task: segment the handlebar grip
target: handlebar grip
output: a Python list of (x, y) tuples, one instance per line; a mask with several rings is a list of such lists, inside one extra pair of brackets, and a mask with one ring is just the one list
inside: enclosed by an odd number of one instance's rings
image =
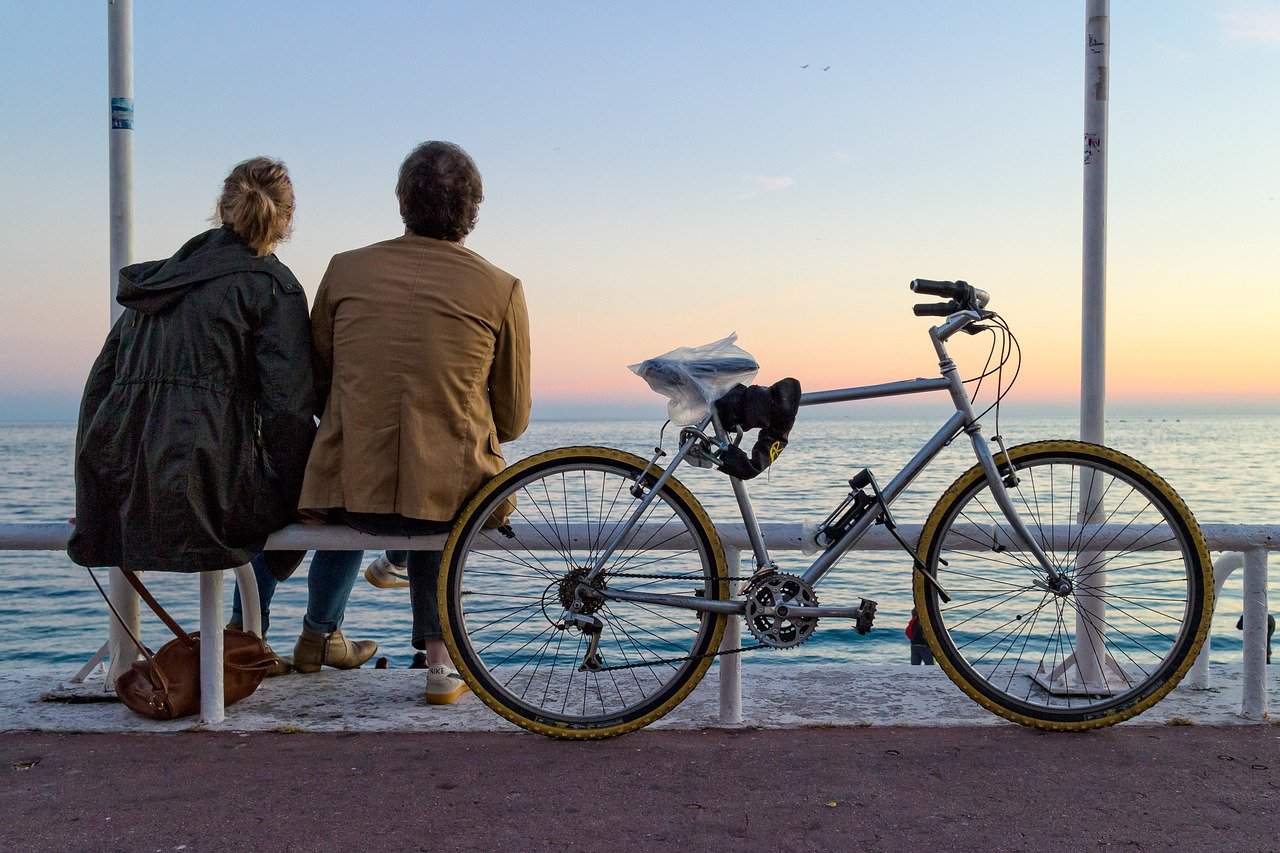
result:
[(921, 303), (913, 306), (913, 313), (917, 316), (948, 316), (960, 310), (959, 305), (954, 301), (942, 303)]
[(915, 279), (910, 282), (910, 289), (914, 292), (922, 294), (951, 298), (958, 298), (963, 296), (965, 286), (961, 283), (950, 281), (938, 281), (923, 279)]

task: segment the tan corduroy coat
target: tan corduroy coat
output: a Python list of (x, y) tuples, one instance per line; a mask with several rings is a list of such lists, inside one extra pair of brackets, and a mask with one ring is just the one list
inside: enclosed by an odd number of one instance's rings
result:
[(529, 325), (521, 282), (462, 245), (409, 234), (333, 257), (320, 286), (311, 314), (317, 385), (330, 390), (307, 466), (300, 501), (301, 510), (339, 508), (362, 513), (396, 513), (410, 518), (452, 521), (470, 495), (505, 466), (499, 443), (519, 437), (527, 426), (531, 403)]

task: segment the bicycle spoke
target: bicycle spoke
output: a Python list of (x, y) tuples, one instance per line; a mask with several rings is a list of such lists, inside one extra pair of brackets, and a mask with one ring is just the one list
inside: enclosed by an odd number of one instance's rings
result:
[[(1137, 493), (1135, 487), (1131, 485), (1128, 492), (1115, 506), (1092, 534), (1089, 541), (1080, 545), (1076, 549), (1076, 553), (1089, 552), (1093, 550), (1092, 546), (1098, 535), (1111, 521), (1120, 510), (1125, 507), (1131, 497)], [(1133, 511), (1131, 519), (1135, 519), (1151, 506), (1149, 499), (1143, 506)], [(1082, 526), (1081, 533), (1082, 538), (1084, 529)]]
[[(535, 560), (537, 566), (519, 561), (494, 556), (493, 550), (485, 551), (486, 555), (494, 559), (504, 560), (513, 564), (531, 568), (548, 578), (554, 578), (558, 575), (543, 563), (525, 546), (525, 551)], [(482, 535), (495, 545), (502, 546), (498, 549), (510, 554), (514, 554), (501, 543), (492, 538), (492, 534), (487, 531), (483, 531)]]
[[(1034, 633), (1035, 625), (1038, 620), (1039, 613), (1043, 610), (1044, 605), (1048, 598), (1047, 592), (1041, 604), (1033, 614), (1027, 631), (1024, 636), (1022, 648), (1019, 651), (1018, 663), (1022, 661), (1022, 656), (1025, 652), (1028, 643)], [(1005, 687), (1006, 692), (1011, 687), (1013, 679), (1017, 672), (1016, 664), (1011, 669), (1010, 675)]]
[[(1003, 644), (1011, 636), (1015, 640), (1005, 652), (1005, 656), (1015, 643), (1017, 639), (1030, 624), (1027, 620), (1027, 614), (1023, 614), (1018, 620), (1018, 624), (1014, 631), (1007, 633), (980, 656), (972, 661), (972, 665), (976, 668), (979, 663), (993, 650)], [(1045, 605), (1050, 595), (1044, 593), (1040, 602), (1029, 614), (1033, 619)], [(1003, 655), (1000, 660), (992, 670), (993, 674), (997, 670), (1005, 658)]]

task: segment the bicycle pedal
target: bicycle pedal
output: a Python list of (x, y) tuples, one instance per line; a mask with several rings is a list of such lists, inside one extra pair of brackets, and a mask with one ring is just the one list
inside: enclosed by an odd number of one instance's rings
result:
[(866, 599), (861, 599), (858, 614), (855, 619), (854, 630), (861, 635), (865, 635), (869, 633), (872, 628), (877, 608), (877, 601)]

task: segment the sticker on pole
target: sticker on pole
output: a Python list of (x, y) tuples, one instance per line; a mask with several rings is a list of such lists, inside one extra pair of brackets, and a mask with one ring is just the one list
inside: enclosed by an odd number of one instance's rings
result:
[(134, 125), (134, 103), (132, 98), (115, 97), (111, 99), (111, 129), (132, 130)]

